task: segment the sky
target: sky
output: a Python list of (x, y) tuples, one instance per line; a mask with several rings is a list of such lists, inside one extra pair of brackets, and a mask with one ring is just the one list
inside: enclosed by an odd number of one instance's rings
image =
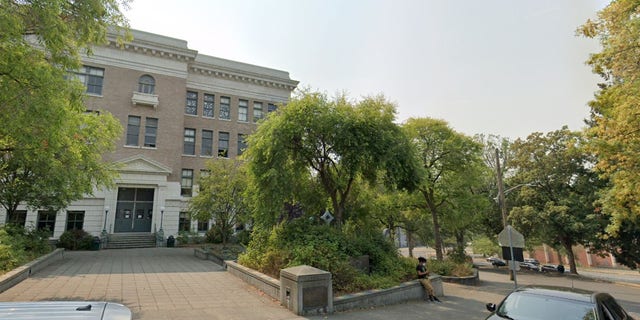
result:
[(566, 125), (572, 130), (581, 130), (589, 113), (588, 102), (592, 99), (600, 80), (585, 63), (590, 54), (600, 51), (598, 41), (576, 36), (576, 29), (609, 3), (603, 0), (153, 0), (135, 0), (124, 11), (132, 28), (185, 40), (190, 48), (203, 54), (286, 71), (305, 88), (326, 92), (330, 97), (345, 91), (352, 99), (381, 94), (396, 105), (398, 124), (413, 116), (443, 119), (455, 130), (467, 135), (492, 134), (511, 139), (524, 138), (534, 132), (550, 132)]

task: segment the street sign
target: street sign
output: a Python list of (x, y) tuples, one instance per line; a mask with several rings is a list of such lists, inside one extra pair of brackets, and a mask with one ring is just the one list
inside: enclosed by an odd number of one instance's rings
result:
[(505, 247), (524, 248), (525, 244), (524, 240), (524, 236), (515, 229), (509, 225), (501, 231), (498, 236), (498, 241), (500, 246)]

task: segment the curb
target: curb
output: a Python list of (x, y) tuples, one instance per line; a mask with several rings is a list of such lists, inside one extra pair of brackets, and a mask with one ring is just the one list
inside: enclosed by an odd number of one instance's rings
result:
[(51, 252), (28, 263), (14, 269), (1, 276), (0, 277), (0, 293), (5, 291), (18, 284), (32, 275), (36, 273), (53, 262), (62, 259), (65, 250), (63, 248), (59, 248)]

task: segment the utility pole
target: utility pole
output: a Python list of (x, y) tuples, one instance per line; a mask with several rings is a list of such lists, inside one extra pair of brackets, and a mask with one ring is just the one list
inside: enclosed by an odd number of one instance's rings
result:
[(504, 191), (503, 180), (502, 172), (500, 163), (499, 150), (498, 148), (495, 149), (496, 161), (497, 178), (498, 188), (498, 203), (501, 211), (503, 226), (506, 228), (508, 224), (507, 221), (507, 214)]

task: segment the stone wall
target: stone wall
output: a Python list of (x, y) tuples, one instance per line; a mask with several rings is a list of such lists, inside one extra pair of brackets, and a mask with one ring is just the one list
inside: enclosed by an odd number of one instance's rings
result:
[(36, 273), (51, 263), (63, 258), (64, 249), (58, 248), (52, 252), (35, 260), (8, 272), (0, 277), (0, 292), (4, 292), (10, 288)]

